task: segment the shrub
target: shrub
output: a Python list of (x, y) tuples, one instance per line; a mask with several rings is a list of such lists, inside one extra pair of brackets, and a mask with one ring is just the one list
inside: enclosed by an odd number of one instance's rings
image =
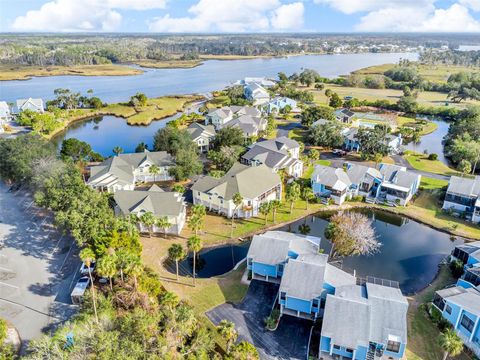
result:
[(429, 153), (428, 160), (430, 160), (434, 161), (438, 159), (438, 154), (434, 153), (431, 153), (430, 155)]
[(459, 278), (463, 273), (464, 269), (463, 268), (463, 262), (459, 260), (455, 260), (450, 263), (450, 269), (452, 274), (455, 278)]

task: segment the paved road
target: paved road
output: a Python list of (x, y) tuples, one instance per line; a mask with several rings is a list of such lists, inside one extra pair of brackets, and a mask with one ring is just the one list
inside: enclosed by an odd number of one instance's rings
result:
[(207, 312), (207, 316), (215, 325), (219, 324), (221, 320), (226, 319), (233, 322), (239, 334), (239, 339), (248, 341), (254, 345), (259, 352), (261, 359), (271, 360), (290, 359), (306, 359), (307, 355), (307, 350), (310, 332), (313, 322), (284, 315), (281, 319), (277, 330), (273, 332), (266, 330), (264, 324), (264, 320), (270, 313), (278, 291), (278, 285), (257, 281), (252, 281), (247, 294), (241, 304), (223, 304)]
[(78, 251), (72, 239), (59, 233), (52, 225), (52, 216), (45, 213), (35, 207), (30, 196), (21, 190), (14, 193), (8, 192), (8, 187), (0, 182), (0, 317), (7, 319), (17, 328), (24, 343), (24, 350), (29, 340), (38, 338), (43, 332), (47, 332), (67, 319), (76, 312), (76, 307), (71, 304), (69, 295), (78, 275), (79, 266)]
[[(450, 176), (443, 175), (422, 171), (414, 169), (402, 156), (398, 155), (393, 155), (392, 157), (394, 160), (396, 165), (403, 166), (407, 168), (410, 171), (425, 177), (428, 177), (443, 180), (449, 180)], [(344, 157), (340, 157), (336, 156), (331, 153), (322, 153), (321, 156), (322, 159), (327, 159), (331, 161), (331, 166), (334, 167), (339, 168), (343, 167), (343, 164), (347, 161)], [(351, 163), (357, 163), (361, 165), (365, 163), (348, 160)]]

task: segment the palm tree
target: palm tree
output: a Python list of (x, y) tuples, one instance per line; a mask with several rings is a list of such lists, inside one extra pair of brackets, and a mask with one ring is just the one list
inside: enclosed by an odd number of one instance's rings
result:
[(124, 152), (123, 148), (122, 148), (119, 146), (115, 146), (112, 151), (113, 151), (116, 156), (120, 155), (119, 154)]
[(463, 342), (460, 337), (456, 334), (454, 330), (448, 329), (440, 335), (440, 344), (444, 352), (443, 360), (446, 360), (450, 356), (456, 356), (460, 354), (463, 350)]
[(312, 188), (308, 186), (305, 186), (302, 191), (302, 197), (306, 202), (306, 209), (308, 210), (309, 205), (309, 201), (313, 199), (314, 198), (314, 194)]
[(383, 155), (380, 153), (375, 153), (374, 156), (373, 161), (374, 159), (375, 164), (375, 168), (377, 168), (379, 163), (383, 160)]
[(149, 167), (149, 173), (154, 176), (154, 183), (156, 180), (156, 174), (157, 176), (160, 172), (160, 167), (154, 164)]
[(99, 275), (103, 277), (109, 277), (110, 289), (113, 290), (112, 278), (117, 274), (117, 258), (115, 254), (106, 254), (105, 256), (101, 257), (98, 261), (96, 265), (96, 270)]
[(176, 276), (178, 282), (179, 280), (179, 273), (178, 262), (183, 259), (186, 255), (182, 245), (178, 244), (172, 244), (168, 250), (168, 256), (170, 260), (175, 261), (176, 265)]
[(206, 215), (206, 208), (204, 205), (200, 204), (196, 204), (192, 206), (191, 210), (192, 214), (202, 217)]
[(160, 298), (160, 303), (161, 305), (166, 307), (171, 310), (173, 310), (179, 303), (179, 296), (174, 293), (166, 290)]
[(279, 200), (273, 200), (270, 202), (271, 204), (273, 215), (273, 223), (277, 222), (276, 221), (276, 214), (278, 209), (281, 205), (281, 201)]
[(117, 269), (119, 270), (122, 282), (124, 282), (124, 274), (128, 272), (128, 268), (130, 263), (133, 262), (134, 255), (127, 250), (123, 249), (121, 249), (116, 252), (116, 261)]
[(270, 212), (272, 208), (270, 203), (268, 202), (264, 202), (260, 204), (259, 211), (261, 214), (265, 216), (265, 225), (267, 225), (268, 221), (268, 215)]
[(311, 230), (310, 226), (304, 223), (304, 224), (299, 225), (298, 229), (301, 234), (303, 235), (307, 235), (309, 234)]
[(98, 316), (97, 312), (95, 295), (94, 286), (92, 275), (92, 271), (90, 269), (91, 263), (95, 261), (95, 255), (92, 249), (90, 248), (84, 248), (80, 253), (80, 258), (85, 264), (88, 270), (89, 277), (90, 279), (92, 296), (94, 312), (96, 321), (98, 325)]
[(167, 216), (165, 216), (156, 220), (156, 225), (162, 229), (163, 229), (164, 233), (164, 237), (166, 240), (167, 236), (167, 231), (172, 225), (169, 220)]
[(197, 237), (198, 233), (198, 232), (201, 228), (203, 224), (203, 220), (200, 216), (196, 214), (192, 214), (188, 220), (187, 226), (194, 232)]
[(128, 264), (127, 268), (126, 269), (128, 275), (132, 275), (134, 279), (134, 287), (136, 291), (137, 289), (138, 284), (137, 280), (138, 276), (143, 272), (143, 266), (141, 260), (139, 256), (132, 256), (131, 260)]
[(157, 221), (157, 220), (153, 214), (154, 213), (148, 212), (144, 212), (140, 217), (140, 222), (146, 226), (148, 230), (149, 236), (150, 238), (152, 235), (153, 227)]
[(238, 334), (236, 330), (233, 322), (226, 320), (222, 320), (217, 327), (217, 330), (222, 336), (225, 339), (227, 347), (227, 353), (229, 353), (233, 344), (236, 340), (238, 336)]
[(287, 188), (286, 193), (286, 197), (287, 201), (290, 201), (290, 214), (292, 214), (294, 203), (296, 201), (300, 198), (300, 194), (301, 190), (300, 189), (300, 185), (296, 182), (292, 182)]
[(238, 208), (243, 202), (243, 198), (240, 193), (235, 193), (232, 198), (232, 200), (235, 206), (232, 216), (231, 229), (231, 238), (233, 238), (234, 219), (236, 213)]
[(188, 238), (187, 245), (188, 249), (193, 252), (193, 284), (195, 287), (196, 271), (196, 261), (197, 253), (201, 250), (202, 246), (202, 244), (201, 239), (197, 236), (192, 236)]

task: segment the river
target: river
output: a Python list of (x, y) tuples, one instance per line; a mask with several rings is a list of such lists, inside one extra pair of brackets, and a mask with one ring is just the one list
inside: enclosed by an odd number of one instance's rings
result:
[(443, 138), (447, 135), (449, 127), (449, 123), (441, 120), (430, 120), (437, 124), (437, 129), (433, 132), (427, 135), (421, 137), (421, 141), (415, 145), (411, 141), (407, 146), (406, 144), (406, 149), (414, 151), (420, 153), (428, 152), (428, 154), (435, 153), (438, 155), (438, 160), (442, 162), (447, 165), (449, 165), (449, 160), (445, 157), (444, 153)]
[(126, 101), (131, 96), (138, 92), (142, 92), (151, 97), (175, 94), (205, 93), (223, 88), (236, 80), (249, 76), (257, 76), (276, 77), (279, 71), (289, 75), (304, 68), (308, 68), (316, 70), (323, 76), (330, 78), (346, 74), (364, 67), (389, 63), (396, 63), (401, 59), (417, 60), (418, 54), (414, 53), (366, 53), (362, 54), (315, 55), (294, 56), (279, 58), (264, 58), (245, 60), (230, 60), (226, 61), (212, 60), (206, 61), (203, 65), (189, 69), (144, 69), (144, 74), (133, 76), (67, 76), (35, 77), (29, 80), (7, 81), (0, 81), (0, 100), (12, 102), (20, 98), (41, 98), (48, 100), (54, 97), (53, 91), (57, 88), (67, 88), (84, 93), (89, 89), (94, 90), (94, 95), (99, 97), (105, 102), (112, 103)]

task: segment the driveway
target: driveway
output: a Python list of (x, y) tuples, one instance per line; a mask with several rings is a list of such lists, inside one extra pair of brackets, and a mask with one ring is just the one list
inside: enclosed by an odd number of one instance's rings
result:
[(215, 325), (219, 324), (221, 320), (226, 319), (234, 323), (239, 334), (239, 339), (249, 341), (258, 349), (261, 359), (271, 360), (276, 359), (306, 359), (310, 331), (313, 323), (307, 320), (299, 319), (285, 315), (281, 319), (277, 330), (273, 332), (265, 329), (264, 320), (270, 313), (278, 291), (278, 285), (259, 281), (252, 281), (250, 285), (246, 296), (242, 303), (238, 304), (223, 304), (209, 311), (206, 315)]
[(68, 236), (64, 236), (52, 226), (52, 215), (47, 213), (43, 210), (35, 208), (31, 197), (21, 190), (14, 193), (8, 192), (8, 188), (4, 183), (0, 183), (0, 317), (7, 319), (15, 326), (24, 342), (23, 351), (30, 340), (40, 337), (43, 332), (47, 332), (66, 320), (76, 312), (76, 307), (71, 304), (69, 295), (78, 277), (78, 271), (80, 264), (78, 257), (78, 250), (72, 239)]

